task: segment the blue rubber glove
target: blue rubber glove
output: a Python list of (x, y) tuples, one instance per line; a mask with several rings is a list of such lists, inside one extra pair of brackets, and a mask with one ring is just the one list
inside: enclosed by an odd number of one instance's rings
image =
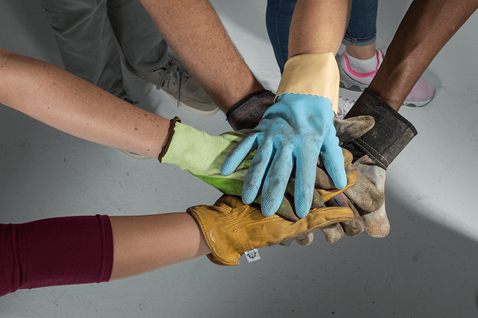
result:
[(231, 175), (251, 151), (258, 149), (252, 161), (244, 181), (242, 199), (245, 204), (253, 203), (262, 188), (262, 197), (261, 201), (262, 213), (266, 216), (271, 216), (277, 211), (282, 201), (291, 174), (295, 166), (295, 185), (294, 202), (297, 215), (302, 218), (308, 214), (312, 203), (315, 180), (316, 168), (319, 154), (328, 173), (339, 190), (346, 187), (347, 181), (344, 165), (344, 159), (333, 123), (334, 115), (330, 100), (322, 96), (284, 93), (277, 98), (277, 102), (266, 111), (258, 126), (241, 141), (229, 154), (224, 161), (221, 171), (222, 175)]

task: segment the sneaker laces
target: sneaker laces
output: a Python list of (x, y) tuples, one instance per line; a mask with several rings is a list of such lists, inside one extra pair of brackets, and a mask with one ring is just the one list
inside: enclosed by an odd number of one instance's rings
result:
[(179, 109), (180, 103), (180, 89), (182, 80), (182, 76), (188, 78), (191, 76), (188, 71), (184, 69), (180, 63), (172, 59), (170, 59), (166, 65), (159, 70), (159, 76), (163, 76), (160, 82), (157, 84), (156, 88), (161, 89), (166, 83), (166, 87), (169, 87), (170, 81), (172, 79), (174, 79), (172, 85), (176, 85), (176, 92), (177, 106)]

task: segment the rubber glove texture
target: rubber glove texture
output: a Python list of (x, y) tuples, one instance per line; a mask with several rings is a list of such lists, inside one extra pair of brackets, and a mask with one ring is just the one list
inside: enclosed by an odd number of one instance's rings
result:
[(242, 194), (242, 199), (245, 204), (249, 204), (254, 201), (261, 190), (262, 197), (261, 201), (262, 211), (265, 216), (271, 216), (278, 210), (293, 170), (295, 167), (295, 187), (294, 204), (297, 215), (301, 218), (307, 215), (311, 206), (313, 198), (316, 166), (319, 155), (324, 163), (325, 168), (338, 189), (343, 189), (347, 184), (347, 180), (344, 165), (344, 160), (333, 123), (334, 115), (330, 100), (324, 97), (313, 95), (284, 93), (277, 98), (277, 102), (266, 111), (258, 126), (243, 139), (229, 154), (225, 160), (221, 170), (222, 175), (227, 176), (232, 174), (252, 151), (257, 150), (245, 178)]

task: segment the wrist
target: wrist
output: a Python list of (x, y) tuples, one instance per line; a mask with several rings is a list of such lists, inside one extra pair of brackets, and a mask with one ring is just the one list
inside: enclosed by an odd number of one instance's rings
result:
[(172, 140), (172, 138), (174, 134), (174, 130), (176, 123), (176, 122), (180, 122), (180, 118), (176, 117), (170, 120), (170, 124), (168, 129), (168, 133), (166, 138), (163, 144), (160, 152), (158, 156), (158, 159), (161, 163), (164, 156), (165, 156), (168, 150)]
[(333, 54), (329, 53), (309, 54), (296, 55), (288, 60), (284, 67), (284, 71), (276, 96), (276, 98), (285, 93), (311, 95), (321, 96), (330, 100), (332, 105), (332, 109), (336, 112), (338, 108), (338, 101), (340, 76), (336, 60)]
[(267, 90), (261, 90), (261, 91), (250, 94), (237, 103), (225, 114), (228, 122), (234, 130), (238, 130), (254, 128), (259, 122), (263, 115), (269, 107), (273, 105), (274, 101), (274, 94)]
[(217, 138), (209, 135), (205, 132), (197, 130), (191, 126), (181, 123), (179, 118), (175, 117), (171, 122), (169, 129), (168, 137), (164, 146), (158, 158), (161, 163), (167, 163), (174, 164), (182, 170), (198, 170), (197, 166), (200, 160), (201, 166), (208, 164), (208, 159), (215, 150), (209, 147), (214, 147), (215, 143), (211, 142), (211, 138)]
[(353, 153), (355, 160), (366, 154), (376, 162), (381, 168), (386, 169), (389, 165), (418, 133), (414, 126), (406, 119), (380, 98), (369, 89), (365, 90), (344, 119), (365, 115), (373, 116), (375, 123), (372, 129), (362, 136), (344, 145), (344, 147)]

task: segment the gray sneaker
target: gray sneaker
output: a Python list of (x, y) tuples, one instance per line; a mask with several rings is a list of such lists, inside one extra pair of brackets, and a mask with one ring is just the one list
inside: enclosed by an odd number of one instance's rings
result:
[(164, 67), (156, 71), (148, 73), (141, 71), (135, 70), (136, 74), (142, 78), (156, 85), (156, 89), (163, 89), (172, 98), (177, 101), (178, 106), (180, 106), (194, 113), (205, 116), (215, 114), (219, 109), (212, 99), (199, 83), (194, 79), (180, 62), (180, 61), (170, 56), (169, 55), (170, 60)]

